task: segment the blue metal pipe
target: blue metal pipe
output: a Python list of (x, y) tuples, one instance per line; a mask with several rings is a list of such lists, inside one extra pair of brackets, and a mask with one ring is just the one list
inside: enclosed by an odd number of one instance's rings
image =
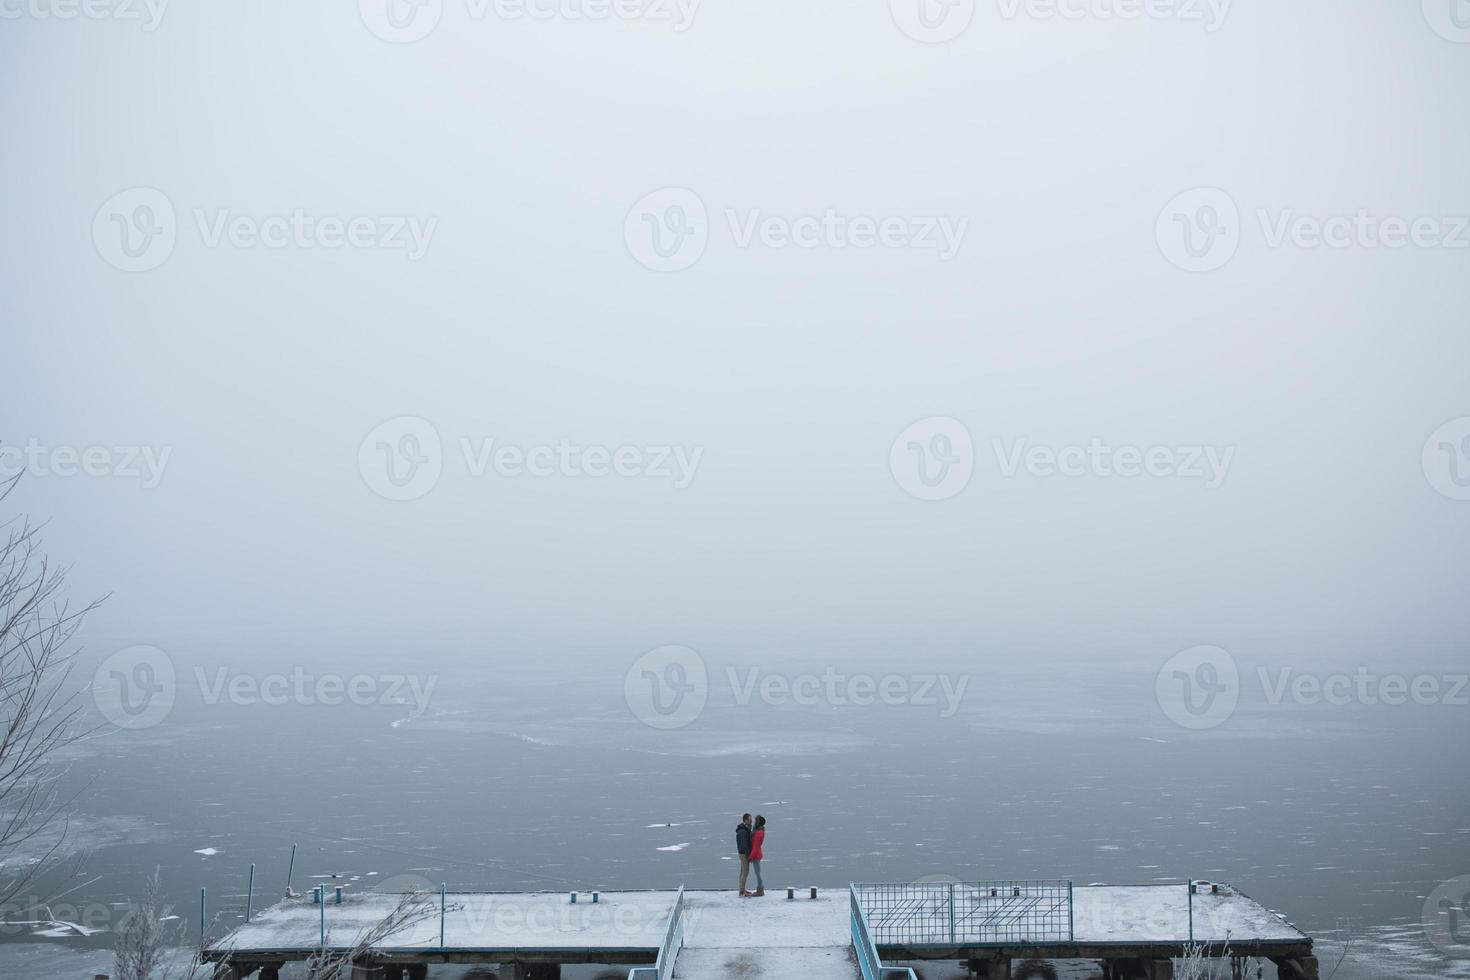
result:
[(293, 843), (288, 867), (288, 873), (286, 885), (286, 891), (289, 896), (291, 889), (292, 876), (294, 869), (294, 861), (297, 849), (297, 844)]
[(255, 874), (256, 866), (253, 862), (250, 866), (247, 888), (247, 902), (245, 914), (245, 921), (247, 924), (251, 921), (253, 898), (253, 885)]
[(201, 887), (200, 898), (200, 946), (203, 950), (205, 943), (206, 907), (206, 888)]

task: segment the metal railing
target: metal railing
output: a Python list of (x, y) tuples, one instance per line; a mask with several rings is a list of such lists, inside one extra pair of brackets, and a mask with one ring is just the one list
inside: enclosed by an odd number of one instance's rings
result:
[(882, 962), (864, 916), (855, 885), (850, 885), (850, 927), (854, 949), (862, 977), (866, 980), (883, 980), (888, 974), (896, 974), (907, 980), (918, 980), (912, 968), (885, 966)]
[(1071, 942), (1074, 936), (1073, 887), (1071, 880), (1016, 880), (969, 882), (921, 882), (898, 884), (853, 884), (854, 914), (862, 918), (874, 945), (943, 948), (1018, 945)]
[(650, 967), (635, 967), (629, 971), (628, 980), (672, 980), (675, 963), (684, 940), (683, 914), (684, 908), (684, 887), (680, 886), (670, 911), (670, 920), (658, 952), (655, 965)]

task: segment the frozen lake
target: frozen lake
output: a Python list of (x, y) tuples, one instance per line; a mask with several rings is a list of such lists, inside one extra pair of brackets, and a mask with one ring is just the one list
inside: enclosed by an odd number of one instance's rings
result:
[[(37, 913), (9, 914), (0, 947), (0, 975), (26, 980), (105, 973), (110, 932), (151, 868), (160, 867), (181, 927), (197, 931), (198, 888), (207, 886), (213, 936), (241, 922), (248, 866), (257, 863), (257, 909), (283, 893), (290, 843), (301, 843), (292, 884), (301, 893), (320, 883), (354, 892), (422, 887), (499, 890), (715, 887), (734, 884), (732, 825), (742, 809), (765, 814), (770, 822), (765, 871), (768, 887), (867, 880), (1070, 876), (1079, 883), (1155, 885), (1191, 876), (1232, 882), (1315, 937), (1324, 965), (1347, 953), (1338, 980), (1470, 977), (1466, 964), (1443, 961), (1418, 928), (1424, 898), (1435, 885), (1461, 871), (1470, 838), (1470, 792), (1436, 747), (1464, 743), (1466, 712), (1314, 711), (1243, 703), (1231, 724), (1202, 736), (1177, 729), (1116, 669), (973, 664), (970, 695), (953, 718), (919, 706), (897, 710), (740, 704), (717, 684), (703, 717), (683, 731), (654, 731), (634, 718), (621, 697), (621, 672), (593, 673), (486, 658), (441, 681), (428, 712), (414, 719), (396, 704), (332, 709), (211, 706), (183, 699), (157, 728), (96, 739), (77, 749), (68, 778), (84, 789), (65, 864), (32, 889), (56, 917), (98, 930), (92, 936), (16, 923)], [(1142, 665), (1135, 680), (1147, 692), (1153, 675)]]

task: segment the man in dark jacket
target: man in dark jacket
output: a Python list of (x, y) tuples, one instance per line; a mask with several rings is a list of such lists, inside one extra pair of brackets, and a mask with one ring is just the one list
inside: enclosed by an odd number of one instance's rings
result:
[(750, 865), (751, 836), (752, 817), (750, 813), (744, 813), (736, 830), (736, 842), (739, 864), (739, 893), (742, 898), (747, 896), (746, 886)]

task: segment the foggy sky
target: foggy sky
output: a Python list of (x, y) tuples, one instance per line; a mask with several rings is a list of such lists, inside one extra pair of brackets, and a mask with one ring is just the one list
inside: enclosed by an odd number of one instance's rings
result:
[[(4, 237), (0, 237), (0, 444), (168, 448), (163, 478), (27, 476), (3, 508), (49, 519), (49, 551), (73, 565), (72, 596), (113, 595), (87, 629), (102, 644), (198, 637), (433, 637), (448, 652), (493, 643), (638, 651), (664, 643), (986, 645), (1030, 641), (1073, 649), (1267, 641), (1455, 650), (1465, 636), (1470, 504), (1436, 492), (1420, 466), (1426, 438), (1470, 409), (1470, 248), (1271, 247), (1257, 215), (1470, 215), (1470, 46), (1438, 36), (1417, 4), (1234, 4), (1218, 30), (1179, 20), (1046, 20), (981, 2), (967, 31), (942, 45), (906, 37), (885, 5), (704, 1), (686, 31), (667, 23), (483, 18), (448, 0), (436, 31), (411, 45), (376, 38), (352, 4), (273, 3), (170, 5), (155, 31), (118, 21), (7, 19), (0, 27)], [(727, 215), (822, 215), (828, 208), (849, 216), (952, 216), (969, 222), (954, 258), (919, 249), (739, 246)], [(1189, 478), (1002, 475), (992, 445), (1233, 446), (1227, 478), (1212, 490)], [(195, 214), (264, 217), (302, 209), (316, 216), (437, 219), (427, 251), (209, 246)], [(470, 475), (460, 440), (501, 445), (677, 446), (703, 453), (687, 488), (658, 478)], [(1224, 189), (1240, 209), (1240, 247), (1222, 269), (1187, 273), (1162, 254), (1154, 224), (1171, 198), (1198, 186)], [(103, 202), (129, 187), (157, 187), (177, 209), (177, 246), (157, 269), (129, 273), (107, 264), (92, 236)], [(666, 187), (692, 189), (709, 211), (706, 252), (682, 272), (650, 271), (625, 244), (624, 221), (640, 198)], [(358, 450), (372, 429), (402, 415), (429, 420), (443, 440), (442, 477), (418, 500), (387, 501), (363, 479)], [(949, 500), (916, 500), (890, 472), (890, 446), (917, 420), (957, 418), (974, 438), (974, 477)]]

